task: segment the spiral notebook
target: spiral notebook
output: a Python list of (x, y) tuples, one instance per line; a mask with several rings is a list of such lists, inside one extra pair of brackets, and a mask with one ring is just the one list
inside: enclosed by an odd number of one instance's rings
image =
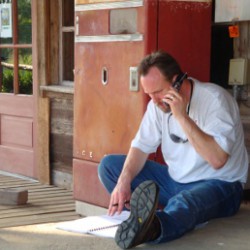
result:
[(60, 223), (55, 227), (58, 229), (76, 233), (87, 234), (92, 234), (97, 236), (104, 237), (114, 238), (117, 229), (119, 224), (120, 224), (129, 217), (130, 212), (126, 211), (123, 211), (120, 215), (116, 214), (113, 216), (106, 215), (94, 216), (90, 216), (80, 219), (72, 221)]

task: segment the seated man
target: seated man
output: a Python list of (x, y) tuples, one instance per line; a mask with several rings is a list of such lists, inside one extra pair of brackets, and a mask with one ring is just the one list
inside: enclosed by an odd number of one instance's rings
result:
[[(130, 248), (145, 242), (157, 243), (170, 241), (177, 238), (194, 229), (196, 225), (214, 218), (224, 217), (234, 215), (239, 208), (243, 191), (243, 185), (246, 181), (248, 168), (248, 157), (244, 142), (244, 136), (237, 103), (227, 91), (212, 83), (202, 83), (195, 79), (187, 77), (182, 71), (179, 65), (173, 57), (163, 51), (159, 51), (146, 56), (139, 65), (140, 81), (144, 92), (150, 96), (151, 100), (148, 105), (139, 129), (132, 143), (127, 156), (121, 155), (109, 155), (104, 157), (99, 166), (99, 178), (111, 195), (108, 213), (112, 215), (116, 212), (120, 213), (125, 207), (131, 210), (130, 218), (119, 226), (115, 239), (120, 248)], [(160, 144), (166, 166), (148, 159), (149, 154), (155, 152)], [(158, 203), (162, 206), (164, 210), (157, 210)]]

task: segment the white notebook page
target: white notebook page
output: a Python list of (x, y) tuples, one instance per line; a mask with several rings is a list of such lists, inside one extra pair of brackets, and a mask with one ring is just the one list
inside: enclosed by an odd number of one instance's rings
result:
[(120, 215), (116, 214), (113, 216), (104, 215), (96, 216), (90, 216), (80, 219), (72, 221), (60, 223), (55, 227), (58, 229), (76, 233), (89, 234), (97, 235), (98, 236), (105, 237), (114, 238), (118, 225), (120, 224), (129, 217), (130, 212), (126, 211), (123, 211)]

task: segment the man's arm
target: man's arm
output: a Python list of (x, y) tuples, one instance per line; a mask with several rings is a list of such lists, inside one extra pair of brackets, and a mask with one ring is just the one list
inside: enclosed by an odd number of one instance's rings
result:
[(188, 115), (184, 115), (186, 116), (183, 116), (178, 119), (180, 124), (188, 138), (189, 141), (198, 153), (215, 169), (219, 169), (222, 168), (228, 159), (229, 155), (220, 147), (213, 137), (209, 135), (202, 131)]
[(164, 101), (168, 103), (171, 107), (171, 110), (174, 116), (178, 121), (185, 133), (189, 141), (195, 149), (198, 154), (205, 160), (215, 169), (219, 169), (223, 167), (227, 161), (229, 156), (219, 145), (212, 136), (208, 134), (201, 130), (193, 120), (188, 116), (186, 112), (187, 102), (187, 98), (179, 93), (174, 89), (170, 89), (165, 96)]
[[(116, 186), (111, 195), (111, 196), (108, 213), (109, 215), (113, 215), (116, 212), (120, 213), (122, 210), (124, 206), (125, 201), (129, 201), (131, 196), (131, 183), (136, 175), (140, 172), (144, 165), (148, 157), (148, 155), (137, 148), (130, 148), (126, 159), (124, 164), (123, 169), (119, 178)], [(119, 204), (115, 207), (114, 204)]]

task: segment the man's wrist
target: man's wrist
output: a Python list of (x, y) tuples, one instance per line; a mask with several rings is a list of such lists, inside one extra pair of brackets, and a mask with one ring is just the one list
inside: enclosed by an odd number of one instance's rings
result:
[(125, 185), (123, 184), (127, 185), (131, 185), (129, 184), (133, 181), (132, 180), (131, 176), (127, 173), (122, 173), (119, 178), (117, 182), (117, 184), (120, 184)]

